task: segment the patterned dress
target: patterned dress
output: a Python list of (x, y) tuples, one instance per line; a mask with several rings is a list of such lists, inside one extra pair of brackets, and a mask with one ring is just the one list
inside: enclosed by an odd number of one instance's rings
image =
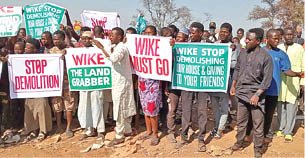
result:
[(158, 116), (160, 108), (162, 107), (162, 90), (160, 86), (161, 86), (161, 81), (157, 80), (147, 79), (139, 77), (138, 80), (138, 88), (142, 109), (145, 115), (153, 117), (154, 116)]

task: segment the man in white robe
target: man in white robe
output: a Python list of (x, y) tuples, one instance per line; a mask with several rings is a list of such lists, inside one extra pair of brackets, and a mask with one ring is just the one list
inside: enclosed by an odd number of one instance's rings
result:
[(104, 55), (108, 60), (112, 62), (113, 66), (112, 73), (112, 88), (113, 110), (113, 117), (116, 122), (115, 133), (116, 131), (115, 138), (106, 146), (110, 147), (124, 142), (125, 138), (124, 134), (130, 135), (132, 132), (131, 126), (132, 116), (136, 114), (136, 108), (134, 99), (133, 88), (132, 75), (130, 63), (129, 54), (127, 47), (123, 43), (124, 33), (123, 29), (117, 27), (113, 28), (110, 36), (112, 47), (110, 52), (106, 51), (101, 43), (95, 40), (92, 41), (97, 47), (101, 49)]

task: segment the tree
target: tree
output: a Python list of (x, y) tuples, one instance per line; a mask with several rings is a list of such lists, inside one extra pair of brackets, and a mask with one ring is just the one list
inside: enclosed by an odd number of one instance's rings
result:
[(304, 1), (302, 0), (262, 0), (262, 3), (266, 4), (267, 7), (255, 6), (255, 7), (249, 14), (248, 19), (251, 20), (262, 20), (262, 27), (266, 29), (278, 27), (284, 28), (285, 27), (291, 27), (295, 28), (298, 25), (303, 25), (304, 23)]
[(167, 26), (173, 24), (177, 24), (183, 26), (188, 26), (192, 19), (190, 9), (185, 6), (180, 7), (176, 7), (174, 0), (141, 0), (142, 3), (144, 8), (145, 8), (146, 12), (142, 10), (138, 10), (138, 12), (143, 13), (144, 13), (145, 17), (149, 17), (147, 20), (159, 30), (160, 29), (165, 26)]

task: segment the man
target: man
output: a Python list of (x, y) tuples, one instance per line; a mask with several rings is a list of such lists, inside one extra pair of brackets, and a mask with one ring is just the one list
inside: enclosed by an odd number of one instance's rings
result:
[(304, 44), (304, 38), (300, 37), (302, 36), (302, 27), (301, 26), (297, 26), (296, 31), (296, 36), (293, 41), (295, 41), (293, 42), (299, 44), (303, 46)]
[(209, 32), (210, 34), (209, 39), (209, 43), (215, 43), (213, 42), (217, 41), (216, 34), (216, 23), (214, 22), (210, 22), (209, 25)]
[[(287, 76), (281, 75), (281, 87), (278, 99), (279, 103), (277, 107), (278, 111), (279, 121), (280, 125), (279, 130), (276, 134), (278, 136), (284, 136), (286, 142), (290, 142), (294, 140), (293, 139), (292, 132), (295, 124), (296, 118), (297, 109), (298, 105), (296, 103), (297, 97), (299, 92), (304, 86), (304, 78), (300, 79), (298, 78), (294, 78)], [(284, 30), (284, 37), (285, 43), (278, 46), (282, 51), (286, 52), (292, 64), (290, 69), (295, 72), (304, 72), (304, 50), (302, 46), (298, 44), (293, 42), (294, 32), (293, 28), (288, 28)]]
[[(264, 133), (265, 139), (267, 135), (271, 126), (273, 115), (277, 104), (279, 92), (281, 85), (281, 75), (280, 77), (281, 72), (288, 76), (294, 77), (299, 76), (297, 77), (301, 77), (301, 73), (298, 73), (291, 71), (291, 66), (289, 58), (287, 54), (278, 48), (277, 47), (280, 41), (280, 33), (275, 29), (269, 29), (267, 33), (267, 45), (268, 46), (264, 47), (268, 52), (268, 54), (272, 57), (273, 67), (273, 77), (270, 86), (266, 91), (265, 112)], [(272, 139), (272, 134), (271, 137)]]
[(104, 39), (104, 29), (100, 26), (94, 26), (93, 32), (96, 39), (97, 38)]
[(263, 49), (259, 45), (263, 39), (264, 31), (260, 28), (253, 28), (255, 29), (250, 29), (246, 36), (246, 49), (239, 55), (233, 76), (233, 81), (232, 86), (230, 91), (231, 95), (236, 95), (238, 99), (237, 122), (237, 136), (236, 134), (237, 142), (230, 148), (234, 151), (241, 150), (243, 147), (243, 143), (246, 133), (247, 124), (249, 119), (249, 115), (252, 116), (252, 121), (254, 128), (254, 149), (255, 157), (262, 157), (262, 151), (264, 136), (263, 128), (264, 116), (265, 96), (264, 92), (269, 86), (271, 82), (272, 78), (272, 73), (273, 69), (271, 56)]
[[(66, 70), (66, 68), (64, 72), (63, 91), (63, 96), (59, 97), (52, 97), (51, 99), (51, 103), (55, 113), (57, 125), (57, 128), (58, 132), (62, 132), (61, 123), (62, 117), (62, 112), (65, 111), (66, 113), (67, 122), (66, 129), (66, 136), (69, 138), (73, 137), (74, 135), (71, 129), (71, 125), (73, 117), (73, 112), (75, 109), (77, 102), (78, 104), (77, 93), (75, 92), (70, 92), (69, 90), (69, 86), (67, 74)], [(53, 39), (54, 47), (49, 50), (50, 54), (65, 54), (65, 49), (67, 46), (65, 42), (65, 33), (62, 31), (55, 31), (53, 35)]]
[(242, 45), (242, 48), (245, 48), (246, 45), (245, 40), (244, 33), (244, 29), (240, 28), (237, 30), (237, 36), (240, 40), (240, 44)]
[(213, 43), (210, 39), (211, 35), (209, 31), (208, 30), (204, 30), (203, 37), (202, 38), (204, 42), (209, 43)]
[[(175, 121), (176, 111), (179, 101), (180, 95), (181, 97), (181, 92), (180, 90), (172, 89), (171, 90), (170, 83), (167, 83), (165, 90), (165, 95), (168, 96), (168, 101), (167, 99), (168, 105), (167, 121), (168, 135), (167, 137), (170, 143), (175, 143), (177, 142), (175, 138), (175, 127), (176, 129)], [(187, 28), (182, 28), (178, 33), (176, 37), (176, 42), (187, 42), (188, 40), (188, 38), (189, 32)]]
[(107, 52), (104, 47), (99, 41), (93, 40), (94, 44), (103, 51), (104, 56), (113, 64), (112, 75), (112, 91), (113, 109), (114, 120), (116, 120), (115, 137), (107, 146), (110, 147), (124, 142), (125, 138), (124, 134), (129, 135), (132, 131), (131, 126), (132, 116), (136, 114), (136, 110), (133, 91), (133, 86), (131, 68), (129, 57), (129, 53), (127, 47), (123, 43), (124, 36), (124, 32), (120, 27), (116, 27), (112, 29), (110, 37), (111, 43), (112, 45), (111, 52)]
[[(87, 129), (80, 139), (81, 140), (85, 139), (88, 137), (92, 137), (96, 135), (96, 130), (98, 139), (104, 140), (105, 124), (103, 113), (103, 92), (99, 90), (94, 90), (92, 91), (80, 91), (79, 94), (78, 118), (78, 119), (82, 129), (83, 128)], [(80, 42), (84, 45), (85, 48), (89, 48), (94, 46), (92, 44), (93, 38), (93, 33), (90, 31), (86, 31), (82, 33)]]
[(175, 38), (176, 38), (177, 34), (178, 34), (179, 30), (175, 25), (172, 24), (167, 27), (170, 28), (172, 37)]
[[(110, 113), (109, 116), (110, 118), (110, 115), (112, 119), (112, 97), (111, 90), (109, 89), (106, 90), (103, 90), (103, 104), (100, 106), (103, 106), (103, 110), (104, 120), (106, 124), (110, 122), (107, 121), (108, 113)], [(110, 40), (108, 40), (104, 39), (104, 28), (103, 30), (102, 26), (95, 26), (93, 30), (94, 35), (94, 39), (98, 41), (106, 47), (104, 48), (109, 50), (108, 51), (110, 50), (110, 46), (111, 44)]]
[[(205, 146), (204, 138), (206, 130), (207, 118), (207, 102), (208, 94), (203, 92), (199, 92), (185, 91), (181, 90), (182, 108), (182, 124), (181, 137), (181, 141), (177, 144), (176, 148), (180, 148), (187, 144), (188, 132), (188, 131), (190, 124), (198, 121), (199, 128), (198, 139), (198, 151), (201, 152), (205, 152), (206, 150), (206, 144)], [(199, 43), (202, 41), (202, 37), (204, 29), (204, 27), (201, 23), (197, 22), (193, 22), (190, 26), (190, 42), (195, 42)], [(198, 115), (198, 119), (192, 116), (197, 114), (194, 112), (192, 112), (192, 108), (197, 108), (196, 110)], [(197, 103), (193, 105), (193, 100), (194, 96), (196, 98), (197, 96)], [(192, 117), (192, 122), (191, 120)]]
[(48, 54), (50, 49), (53, 48), (54, 44), (53, 43), (52, 36), (51, 32), (47, 31), (46, 31), (42, 33), (41, 38), (41, 44), (40, 53), (47, 54)]
[[(5, 92), (7, 95), (0, 97), (0, 126), (2, 125), (3, 109), (4, 105), (5, 105), (3, 100), (7, 100), (10, 98), (8, 97), (9, 91), (9, 80), (8, 73), (7, 58), (8, 53), (9, 55), (9, 51), (6, 47), (8, 40), (8, 38), (6, 37), (0, 37), (0, 62), (3, 62), (2, 68), (0, 74), (1, 74), (0, 79), (0, 90), (1, 92)], [(0, 131), (1, 133), (1, 128)], [(1, 143), (1, 138), (0, 141)]]
[[(214, 112), (216, 125), (214, 129), (212, 130), (211, 135), (215, 138), (220, 139), (222, 136), (225, 129), (225, 125), (227, 121), (228, 115), (228, 111), (229, 97), (227, 93), (217, 92), (209, 92), (208, 94), (210, 95), (213, 111)], [(220, 28), (219, 37), (219, 41), (214, 42), (216, 43), (231, 43), (230, 39), (232, 32), (232, 25), (228, 23), (223, 23)], [(239, 52), (240, 51), (233, 51), (232, 54), (231, 59), (231, 63), (235, 66)]]
[[(25, 140), (25, 141), (29, 141), (34, 138), (32, 137), (37, 135), (35, 131), (39, 129), (39, 135), (38, 133), (37, 141), (41, 141), (45, 139), (48, 133), (52, 130), (52, 126), (51, 109), (48, 102), (48, 98), (42, 97), (44, 98), (26, 98), (24, 108), (25, 108), (24, 115), (24, 134), (29, 134), (29, 135)], [(25, 54), (35, 54), (39, 53), (40, 45), (39, 41), (35, 39), (31, 38), (26, 41), (25, 50)]]

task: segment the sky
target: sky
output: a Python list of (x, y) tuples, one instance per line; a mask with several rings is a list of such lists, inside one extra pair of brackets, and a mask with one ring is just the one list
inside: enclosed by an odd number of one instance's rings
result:
[[(211, 21), (216, 22), (218, 29), (221, 23), (227, 22), (231, 23), (233, 27), (233, 34), (235, 34), (237, 29), (241, 27), (247, 30), (254, 27), (259, 27), (261, 26), (259, 21), (251, 21), (247, 20), (248, 14), (256, 5), (262, 5), (261, 0), (173, 0), (176, 4), (177, 7), (185, 6), (189, 8), (193, 17), (193, 21), (197, 21), (202, 22), (204, 19), (204, 13), (206, 12), (212, 15)], [(140, 0), (50, 0), (46, 1), (40, 0), (1, 0), (1, 6), (22, 6), (34, 4), (39, 3), (50, 2), (66, 8), (68, 9), (72, 22), (75, 20), (80, 20), (80, 15), (83, 10), (89, 10), (107, 12), (118, 12), (121, 18), (121, 27), (126, 29), (129, 25), (133, 15), (137, 15), (137, 9), (143, 9), (143, 7)], [(208, 28), (208, 22), (204, 23), (205, 28)], [(62, 22), (65, 23), (65, 20)]]

